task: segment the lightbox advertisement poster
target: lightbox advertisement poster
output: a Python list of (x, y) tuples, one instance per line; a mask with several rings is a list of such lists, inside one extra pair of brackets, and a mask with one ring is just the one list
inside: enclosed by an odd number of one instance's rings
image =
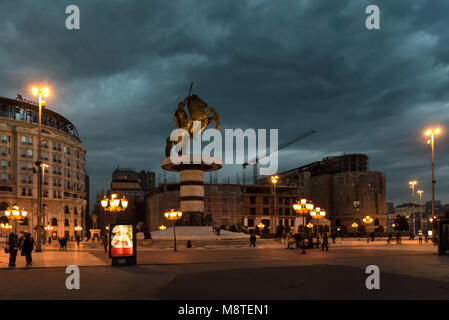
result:
[(114, 225), (111, 230), (110, 251), (110, 257), (113, 258), (128, 257), (132, 257), (133, 255), (134, 240), (133, 237), (133, 225)]

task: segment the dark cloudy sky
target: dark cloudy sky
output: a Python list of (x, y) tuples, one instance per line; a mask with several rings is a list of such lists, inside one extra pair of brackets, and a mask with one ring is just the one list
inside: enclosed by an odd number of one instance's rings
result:
[[(194, 81), (194, 92), (218, 110), (222, 119), (222, 128), (280, 128), (280, 144), (307, 130), (316, 129), (316, 134), (280, 152), (280, 169), (285, 170), (330, 156), (345, 153), (367, 153), (370, 159), (370, 169), (385, 172), (387, 177), (387, 199), (397, 204), (410, 200), (408, 181), (413, 178), (419, 181), (427, 201), (430, 197), (430, 150), (422, 133), (427, 126), (437, 124), (449, 129), (449, 77), (449, 2), (445, 0), (423, 1), (413, 0), (377, 1), (347, 0), (272, 0), (168, 1), (164, 0), (52, 1), (15, 1), (3, 0), (0, 5), (0, 96), (14, 97), (18, 91), (29, 97), (28, 88), (34, 83), (49, 83), (53, 94), (48, 100), (48, 107), (70, 119), (76, 125), (87, 151), (87, 170), (91, 178), (91, 189), (108, 188), (112, 171), (117, 165), (161, 172), (159, 164), (164, 152), (165, 138), (174, 126), (172, 116), (178, 102), (186, 96), (189, 82)], [(436, 149), (437, 198), (449, 202), (448, 131), (438, 138)], [(65, 7), (70, 4), (77, 4), (81, 11), (81, 30), (70, 31), (65, 28)], [(378, 4), (381, 14), (381, 29), (369, 31), (365, 28), (365, 7), (370, 4)], [(219, 180), (241, 174), (241, 166), (225, 167), (219, 174)]]

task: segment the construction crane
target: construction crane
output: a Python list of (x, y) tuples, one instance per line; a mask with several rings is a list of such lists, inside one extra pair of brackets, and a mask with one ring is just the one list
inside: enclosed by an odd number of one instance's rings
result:
[(244, 177), (246, 177), (245, 172), (245, 170), (248, 165), (253, 163), (253, 182), (255, 185), (258, 176), (257, 172), (259, 159), (260, 160), (270, 155), (271, 153), (276, 152), (298, 141), (311, 135), (316, 132), (315, 130), (311, 130), (301, 135), (290, 141), (280, 145), (279, 147), (271, 150), (261, 155), (255, 157), (247, 162), (246, 162), (242, 164)]

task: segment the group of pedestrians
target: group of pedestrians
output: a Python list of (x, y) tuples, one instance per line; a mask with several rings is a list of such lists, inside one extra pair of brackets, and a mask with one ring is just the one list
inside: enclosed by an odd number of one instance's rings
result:
[[(322, 251), (329, 251), (329, 241), (327, 233), (324, 233), (322, 237), (321, 248)], [(302, 243), (303, 239), (300, 233), (296, 233), (294, 237), (294, 243), (296, 243), (296, 248), (300, 248), (300, 243)], [(249, 239), (250, 243), (249, 247), (256, 247), (256, 236), (253, 234), (251, 234)], [(313, 239), (310, 238), (308, 239), (309, 243), (313, 243)], [(287, 238), (288, 245), (289, 249), (291, 247), (291, 243), (290, 243)]]
[(32, 252), (34, 248), (35, 242), (33, 238), (30, 233), (26, 233), (22, 235), (19, 240), (18, 235), (14, 233), (10, 233), (8, 240), (8, 245), (5, 251), (9, 254), (9, 267), (16, 267), (16, 262), (17, 254), (20, 249), (21, 253), (21, 256), (25, 256), (26, 262), (26, 266), (32, 266)]

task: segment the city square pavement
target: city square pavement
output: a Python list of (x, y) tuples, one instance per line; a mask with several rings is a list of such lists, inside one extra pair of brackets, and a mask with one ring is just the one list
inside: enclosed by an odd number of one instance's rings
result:
[[(449, 299), (449, 256), (437, 256), (434, 245), (403, 241), (402, 245), (388, 245), (383, 241), (368, 243), (363, 239), (339, 241), (331, 246), (328, 252), (313, 249), (303, 256), (298, 249), (286, 249), (282, 242), (262, 243), (256, 249), (245, 246), (186, 248), (180, 245), (178, 253), (167, 247), (141, 247), (138, 251), (138, 265), (129, 267), (111, 267), (109, 258), (98, 244), (71, 244), (67, 251), (60, 252), (57, 247), (46, 247), (43, 253), (35, 253), (33, 267), (10, 269), (3, 266), (6, 256), (2, 251), (0, 258), (3, 267), (0, 272), (0, 299), (7, 299)], [(68, 290), (65, 286), (66, 277), (65, 266), (71, 264), (80, 266), (80, 290)], [(365, 283), (367, 276), (365, 270), (368, 265), (377, 265), (380, 270), (380, 290), (366, 290)], [(17, 266), (24, 258), (19, 256)]]

